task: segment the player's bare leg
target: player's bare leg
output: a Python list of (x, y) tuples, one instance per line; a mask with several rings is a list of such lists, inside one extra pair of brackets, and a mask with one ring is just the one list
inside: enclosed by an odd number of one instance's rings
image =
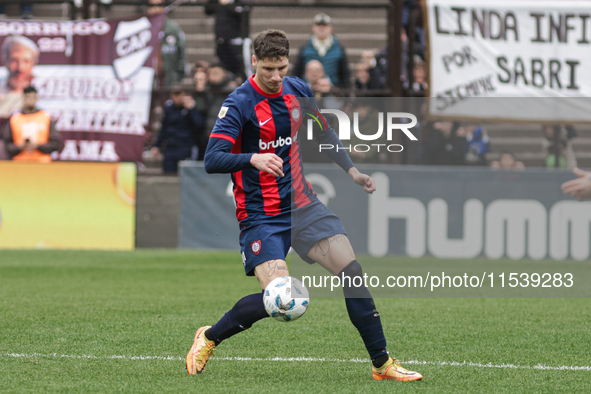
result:
[[(386, 350), (386, 341), (382, 329), (379, 313), (375, 308), (375, 304), (369, 291), (365, 286), (354, 287), (352, 278), (349, 282), (342, 280), (347, 309), (352, 323), (360, 333), (373, 364), (373, 380), (388, 380), (411, 381), (422, 379), (422, 375), (416, 372), (407, 370), (399, 365), (396, 359), (389, 356)], [(308, 256), (320, 264), (332, 274), (342, 278), (347, 277), (351, 278), (364, 276), (361, 266), (357, 261), (352, 247), (346, 234), (338, 234), (318, 241), (309, 252)]]
[(281, 259), (273, 259), (275, 260), (270, 260), (256, 266), (254, 272), (256, 277), (260, 284), (263, 291), (271, 281), (279, 277), (285, 276), (289, 276), (289, 273), (286, 261)]
[[(208, 326), (202, 327), (196, 333), (193, 346), (187, 356), (186, 361), (187, 370), (189, 374), (198, 374), (202, 373), (208, 360), (213, 354), (216, 346), (226, 339), (249, 328), (257, 321), (269, 316), (264, 307), (262, 293), (255, 293), (244, 297), (212, 327)], [(263, 291), (271, 281), (276, 278), (289, 275), (287, 264), (284, 259), (275, 259), (261, 263), (255, 267), (254, 273), (260, 284)]]

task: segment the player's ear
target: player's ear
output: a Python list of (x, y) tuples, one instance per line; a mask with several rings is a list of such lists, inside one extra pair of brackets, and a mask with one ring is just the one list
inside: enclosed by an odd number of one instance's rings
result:
[(252, 55), (251, 60), (252, 66), (255, 70), (256, 68), (257, 62), (256, 55)]

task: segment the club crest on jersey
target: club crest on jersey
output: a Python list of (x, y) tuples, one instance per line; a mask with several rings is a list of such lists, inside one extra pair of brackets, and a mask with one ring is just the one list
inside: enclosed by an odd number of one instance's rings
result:
[(222, 106), (218, 115), (218, 118), (222, 119), (223, 118), (224, 118), (228, 111), (229, 107), (226, 107)]
[(296, 121), (298, 121), (300, 117), (301, 114), (299, 108), (294, 108), (292, 111), (292, 118)]
[(251, 249), (253, 253), (254, 254), (258, 256), (261, 250), (262, 246), (261, 240), (256, 240), (251, 243)]

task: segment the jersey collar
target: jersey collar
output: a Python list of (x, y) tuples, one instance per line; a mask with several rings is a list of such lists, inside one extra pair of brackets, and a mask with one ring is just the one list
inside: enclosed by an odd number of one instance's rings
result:
[(265, 92), (258, 86), (254, 80), (254, 75), (256, 74), (254, 74), (249, 77), (249, 81), (252, 86), (254, 87), (257, 92), (265, 97), (270, 98), (274, 98), (279, 97), (282, 95), (283, 89), (283, 84), (282, 84), (280, 92), (273, 94), (269, 94)]

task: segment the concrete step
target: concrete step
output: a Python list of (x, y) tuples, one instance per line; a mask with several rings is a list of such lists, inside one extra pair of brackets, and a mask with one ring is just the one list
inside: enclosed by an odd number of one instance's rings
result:
[(328, 8), (316, 7), (312, 8), (294, 7), (274, 7), (254, 6), (251, 11), (251, 19), (264, 18), (269, 19), (278, 18), (287, 19), (284, 17), (289, 16), (289, 19), (306, 19), (308, 27), (311, 27), (314, 16), (319, 13), (326, 13), (331, 17), (335, 30), (341, 23), (340, 18), (353, 18), (356, 16), (362, 16), (363, 18), (380, 19), (386, 19), (387, 13), (385, 9), (370, 9), (348, 8)]
[[(40, 20), (44, 19), (59, 20), (68, 20), (70, 15), (70, 6), (68, 3), (58, 4), (47, 4), (35, 2), (33, 6), (33, 16), (32, 20)], [(10, 4), (6, 6), (6, 19), (21, 19), (20, 7), (16, 4)]]

